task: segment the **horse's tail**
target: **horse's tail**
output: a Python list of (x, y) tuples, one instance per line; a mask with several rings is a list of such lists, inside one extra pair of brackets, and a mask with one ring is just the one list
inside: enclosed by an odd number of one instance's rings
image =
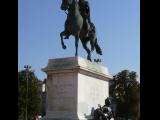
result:
[(102, 55), (102, 51), (99, 45), (98, 44), (97, 39), (96, 37), (94, 45), (96, 50), (97, 54)]

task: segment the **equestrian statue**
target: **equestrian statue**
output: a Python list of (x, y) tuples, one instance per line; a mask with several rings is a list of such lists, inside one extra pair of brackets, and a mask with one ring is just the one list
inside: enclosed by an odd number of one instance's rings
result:
[[(64, 44), (64, 40), (62, 39), (69, 39), (69, 36), (72, 35), (75, 37), (75, 47), (76, 49), (75, 56), (78, 56), (78, 45), (79, 39), (81, 40), (83, 47), (86, 51), (88, 55), (87, 58), (88, 60), (92, 61), (91, 58), (91, 52), (95, 49), (97, 54), (102, 55), (102, 51), (99, 45), (98, 44), (96, 33), (96, 29), (94, 24), (91, 22), (90, 15), (90, 9), (88, 1), (84, 0), (78, 0), (80, 1), (74, 0), (62, 0), (61, 9), (61, 10), (68, 11), (67, 14), (67, 18), (64, 25), (65, 30), (60, 33), (61, 40), (61, 44), (63, 49), (66, 49), (66, 45)], [(87, 43), (90, 42), (91, 48), (91, 49), (88, 48)], [(93, 60), (96, 62), (100, 62), (102, 60), (98, 59)]]

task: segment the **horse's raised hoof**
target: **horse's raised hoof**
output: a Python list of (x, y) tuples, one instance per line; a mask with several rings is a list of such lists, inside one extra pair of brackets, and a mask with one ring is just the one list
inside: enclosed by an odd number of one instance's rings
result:
[(62, 48), (65, 49), (67, 48), (66, 45), (63, 45)]

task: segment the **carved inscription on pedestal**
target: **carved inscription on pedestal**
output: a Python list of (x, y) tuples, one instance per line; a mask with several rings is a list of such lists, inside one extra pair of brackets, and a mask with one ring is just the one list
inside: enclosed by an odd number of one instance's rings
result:
[(93, 101), (94, 101), (98, 100), (96, 99), (100, 97), (100, 91), (101, 93), (100, 88), (96, 87), (97, 86), (92, 86), (89, 90), (89, 95), (88, 93), (89, 98)]
[(70, 112), (74, 110), (74, 108), (73, 104), (77, 103), (76, 102), (75, 91), (74, 82), (73, 84), (72, 79), (60, 76), (54, 76), (50, 82), (49, 89), (50, 87), (50, 93), (49, 100), (50, 98), (49, 103), (50, 101), (49, 109), (47, 110), (52, 111), (56, 112), (54, 113), (61, 112)]

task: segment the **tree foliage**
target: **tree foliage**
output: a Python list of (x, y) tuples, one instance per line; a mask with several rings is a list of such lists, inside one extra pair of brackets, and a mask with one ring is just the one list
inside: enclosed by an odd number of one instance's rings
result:
[(130, 72), (127, 70), (123, 70), (114, 76), (113, 80), (110, 86), (110, 96), (114, 98), (116, 102), (116, 116), (128, 118), (138, 118), (140, 115), (140, 107), (139, 109), (140, 103), (140, 83), (135, 79), (137, 79), (137, 75), (136, 72), (132, 71)]
[[(27, 105), (28, 118), (30, 118), (39, 113), (40, 111), (40, 100), (39, 85), (38, 80), (33, 71), (21, 70), (23, 71), (18, 72), (18, 113), (19, 117), (25, 118), (23, 117), (25, 117), (26, 107), (26, 103)], [(28, 77), (28, 98), (26, 97), (27, 91), (27, 75)]]

